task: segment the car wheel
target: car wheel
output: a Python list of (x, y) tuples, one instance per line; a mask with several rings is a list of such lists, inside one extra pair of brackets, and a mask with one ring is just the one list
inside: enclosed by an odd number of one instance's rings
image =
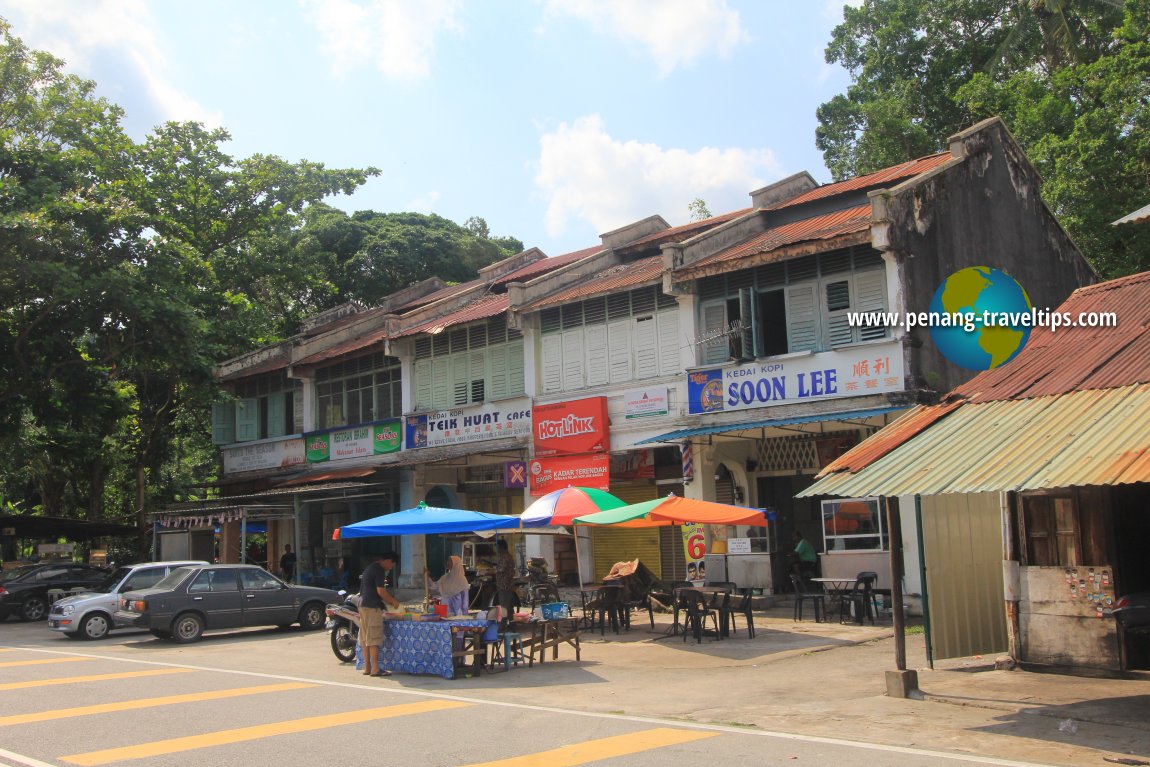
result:
[(112, 627), (111, 621), (107, 615), (103, 613), (96, 612), (85, 617), (81, 622), (78, 629), (78, 634), (86, 639), (93, 640), (101, 639), (107, 636)]
[(46, 602), (43, 598), (36, 596), (29, 596), (24, 602), (22, 606), (21, 613), (22, 618), (26, 621), (36, 621), (43, 620), (46, 616), (48, 607)]
[(200, 640), (204, 629), (204, 621), (200, 616), (194, 613), (185, 613), (178, 616), (172, 624), (172, 637), (178, 643), (190, 643)]
[(305, 631), (318, 630), (324, 626), (326, 618), (325, 608), (323, 604), (316, 602), (305, 604), (299, 615), (299, 624)]
[(156, 629), (152, 629), (151, 634), (155, 637), (164, 640), (168, 640), (172, 639), (172, 633), (168, 631), (160, 630)]

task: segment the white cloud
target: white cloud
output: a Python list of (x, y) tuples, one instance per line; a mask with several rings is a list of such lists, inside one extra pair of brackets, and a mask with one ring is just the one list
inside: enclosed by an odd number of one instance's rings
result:
[(626, 43), (636, 43), (645, 48), (664, 77), (678, 67), (687, 65), (711, 52), (726, 58), (736, 46), (749, 40), (749, 36), (741, 27), (739, 13), (729, 8), (725, 0), (547, 0), (547, 17), (570, 16), (583, 20), (600, 33), (613, 35)]
[(32, 48), (47, 50), (67, 61), (67, 71), (94, 79), (93, 67), (99, 62), (102, 69), (122, 70), (125, 78), (138, 84), (161, 120), (197, 120), (214, 127), (222, 124), (222, 115), (205, 107), (170, 81), (166, 73), (167, 59), (147, 5), (141, 0), (79, 0), (48, 2), (41, 0), (9, 0), (5, 14), (14, 26), (13, 32)]
[(666, 149), (654, 144), (618, 140), (609, 135), (601, 116), (592, 115), (559, 125), (555, 131), (543, 135), (535, 182), (548, 201), (545, 222), (549, 236), (561, 236), (572, 220), (589, 223), (597, 233), (603, 233), (654, 214), (660, 214), (674, 226), (689, 220), (688, 202), (701, 197), (715, 214), (750, 206), (749, 193), (767, 183), (762, 179), (782, 177), (782, 168), (770, 149), (721, 149), (705, 147), (693, 152), (677, 148)]
[(458, 0), (368, 0), (364, 3), (353, 0), (301, 0), (301, 4), (321, 35), (321, 50), (329, 56), (333, 72), (340, 75), (362, 66), (374, 66), (387, 77), (399, 80), (413, 80), (429, 75), (438, 36), (445, 30), (458, 31), (462, 29), (459, 19), (461, 4)]

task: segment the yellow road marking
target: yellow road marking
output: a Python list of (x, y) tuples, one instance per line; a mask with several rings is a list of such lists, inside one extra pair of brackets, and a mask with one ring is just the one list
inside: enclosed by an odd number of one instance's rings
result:
[(599, 760), (633, 754), (652, 749), (685, 743), (715, 736), (720, 733), (695, 731), (667, 728), (656, 728), (629, 734), (594, 740), (550, 750), (507, 759), (470, 765), (466, 767), (574, 767)]
[(432, 700), (422, 702), (325, 715), (170, 739), (130, 746), (59, 757), (62, 760), (85, 766), (106, 764), (117, 761), (151, 757), (208, 747), (242, 742), (280, 735), (319, 730), (395, 717), (466, 707), (469, 703), (444, 700)]
[(143, 671), (88, 675), (41, 680), (9, 683), (0, 683), (0, 691), (87, 682), (134, 678), (191, 672), (195, 669), (183, 668), (174, 668), (170, 669), (158, 669)]
[(140, 699), (54, 710), (25, 714), (0, 717), (0, 726), (7, 726), (75, 717), (185, 703), (224, 699), (266, 693), (301, 689), (318, 686), (316, 684), (300, 683), (282, 683), (247, 687)]
[(88, 661), (92, 659), (85, 657), (70, 657), (16, 661), (0, 662), (0, 667), (11, 667), (48, 664), (68, 662)]

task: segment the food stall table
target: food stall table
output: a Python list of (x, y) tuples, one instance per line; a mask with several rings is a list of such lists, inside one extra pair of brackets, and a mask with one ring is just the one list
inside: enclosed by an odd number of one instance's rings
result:
[(539, 663), (544, 663), (547, 648), (552, 650), (552, 660), (558, 660), (559, 646), (565, 643), (574, 648), (577, 662), (581, 659), (581, 652), (579, 627), (580, 619), (572, 617), (552, 620), (535, 621), (511, 624), (521, 633), (530, 634), (524, 640), (524, 649), (533, 656), (537, 650)]
[(828, 607), (826, 619), (829, 623), (829, 614), (837, 607), (841, 613), (843, 599), (847, 597), (855, 582), (855, 577), (816, 577), (808, 579), (812, 582), (821, 584), (834, 607)]
[[(448, 679), (454, 678), (456, 672), (455, 661), (457, 657), (472, 657), (471, 667), (477, 674), (482, 665), (479, 636), (495, 622), (475, 619), (432, 621), (417, 621), (384, 619), (379, 664), (380, 670), (418, 674), (433, 674)], [(460, 647), (456, 647), (456, 639), (461, 639)], [(473, 634), (465, 638), (460, 634)]]

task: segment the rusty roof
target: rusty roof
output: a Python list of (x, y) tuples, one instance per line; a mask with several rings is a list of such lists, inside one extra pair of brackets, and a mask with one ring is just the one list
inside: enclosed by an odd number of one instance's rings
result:
[(388, 336), (387, 329), (381, 328), (355, 338), (349, 339), (295, 361), (292, 365), (300, 367), (314, 365), (366, 349), (385, 340)]
[(768, 210), (776, 210), (838, 195), (847, 192), (893, 185), (933, 169), (952, 159), (952, 155), (948, 151), (891, 166), (868, 174), (820, 186), (769, 207)]
[(982, 373), (953, 390), (949, 396), (977, 402), (1042, 396), (1079, 390), (1112, 388), (1150, 381), (1150, 280), (1150, 271), (1077, 289), (1055, 312), (1075, 318), (1084, 313), (1113, 312), (1116, 318), (1116, 327), (1085, 327), (1059, 328), (1056, 332), (1044, 327), (1035, 328), (1022, 351), (1009, 363)]
[(662, 255), (658, 255), (623, 264), (615, 265), (598, 273), (579, 280), (577, 284), (524, 306), (522, 311), (536, 311), (543, 308), (634, 288), (643, 284), (658, 281), (661, 277), (663, 269)]
[(752, 208), (748, 207), (742, 209), (715, 216), (659, 231), (641, 238), (620, 248), (627, 250), (642, 248), (648, 248), (671, 242), (681, 242), (702, 232), (713, 228), (734, 219), (751, 212)]
[(1073, 486), (1125, 484), (1150, 481), (1150, 383), (1110, 389), (1079, 391), (1020, 400), (1003, 400), (964, 405), (949, 412), (931, 426), (855, 473), (825, 470), (816, 482), (799, 496), (828, 495), (855, 497), (874, 495), (889, 496), (1038, 490)]
[(525, 282), (542, 275), (595, 254), (604, 250), (603, 245), (597, 245), (557, 256), (540, 259), (527, 265), (496, 280), (494, 284), (504, 284), (512, 282)]
[(921, 406), (913, 408), (888, 425), (829, 464), (822, 470), (821, 474), (828, 474), (838, 472), (856, 472), (872, 463), (893, 450), (903, 443), (929, 428), (937, 421), (961, 405), (960, 400), (933, 406)]
[(506, 311), (509, 305), (509, 298), (507, 294), (488, 294), (469, 303), (456, 311), (441, 317), (421, 323), (401, 331), (395, 337), (404, 337), (422, 334), (436, 335), (451, 327), (469, 322), (494, 316)]
[(285, 349), (284, 353), (270, 358), (250, 366), (219, 377), (220, 382), (229, 382), (277, 371), (286, 368), (290, 362), (290, 356)]
[(785, 246), (801, 242), (834, 238), (844, 234), (868, 230), (871, 222), (871, 204), (862, 205), (781, 225), (767, 230), (676, 270), (676, 279), (686, 279), (697, 270), (719, 263), (736, 261), (745, 257), (769, 252)]
[(394, 314), (401, 314), (435, 302), (459, 294), (482, 284), (482, 280), (476, 279), (465, 282), (448, 286), (424, 296), (412, 300), (394, 309)]

